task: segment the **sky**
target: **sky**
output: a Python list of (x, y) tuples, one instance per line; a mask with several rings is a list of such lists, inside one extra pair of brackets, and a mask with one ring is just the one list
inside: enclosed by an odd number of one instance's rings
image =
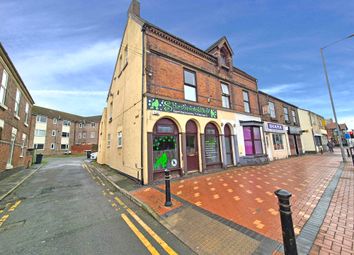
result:
[[(332, 42), (354, 33), (354, 1), (339, 0), (295, 1), (251, 0), (238, 1), (232, 0), (175, 1), (157, 0), (141, 0), (141, 17), (202, 49), (206, 49), (223, 35), (227, 37), (234, 52), (234, 65), (257, 78), (259, 89), (298, 106), (315, 112), (327, 118), (333, 118), (320, 55), (320, 48)], [(127, 10), (131, 0), (60, 0), (0, 0), (0, 39), (37, 104), (38, 105), (85, 116), (101, 114), (106, 102), (106, 98), (127, 17)], [(346, 122), (349, 128), (354, 128), (354, 37), (326, 48), (324, 52), (339, 122)]]

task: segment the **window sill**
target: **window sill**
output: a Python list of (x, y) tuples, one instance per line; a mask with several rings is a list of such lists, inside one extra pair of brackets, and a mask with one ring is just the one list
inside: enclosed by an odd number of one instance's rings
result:
[(18, 120), (20, 120), (20, 117), (16, 114), (13, 116)]
[(24, 126), (28, 127), (30, 125), (28, 123), (24, 123)]
[(122, 149), (123, 146), (117, 146), (118, 149)]
[(23, 158), (25, 156), (19, 156), (19, 158)]
[(2, 108), (4, 110), (8, 110), (8, 107), (5, 105), (1, 103), (0, 104), (0, 108)]

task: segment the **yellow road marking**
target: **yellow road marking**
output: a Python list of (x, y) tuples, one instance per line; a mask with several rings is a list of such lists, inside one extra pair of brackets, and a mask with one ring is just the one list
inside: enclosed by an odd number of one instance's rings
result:
[(14, 211), (21, 202), (21, 200), (18, 200), (9, 210), (9, 212)]
[(109, 192), (110, 195), (114, 195), (114, 193), (110, 191)]
[(118, 198), (118, 197), (114, 197), (114, 199), (120, 204), (118, 205), (125, 206), (124, 202), (121, 202), (123, 201)]
[(156, 242), (160, 244), (163, 249), (170, 255), (177, 255), (177, 253), (164, 241), (143, 221), (136, 213), (131, 210), (132, 209), (127, 208), (128, 213), (143, 227), (145, 231), (149, 233), (155, 240)]
[(9, 216), (7, 213), (6, 215), (5, 215), (1, 218), (0, 219), (0, 228), (2, 226), (5, 221), (6, 221)]
[(139, 239), (142, 243), (148, 250), (151, 254), (156, 255), (160, 254), (159, 253), (151, 244), (146, 238), (137, 228), (130, 220), (127, 216), (126, 214), (122, 213), (121, 216), (123, 219), (133, 232)]
[(114, 207), (118, 207), (117, 206), (114, 202), (110, 204), (112, 205), (110, 206)]
[(3, 210), (0, 210), (0, 214), (3, 213)]

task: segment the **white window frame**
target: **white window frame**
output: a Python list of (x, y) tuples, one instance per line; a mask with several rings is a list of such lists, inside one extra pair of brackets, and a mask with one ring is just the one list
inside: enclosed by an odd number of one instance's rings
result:
[(58, 122), (57, 118), (53, 118), (53, 124), (57, 124), (57, 120)]
[[(47, 123), (47, 117), (42, 115), (37, 115), (36, 118), (36, 122), (45, 123)], [(45, 121), (41, 121), (44, 119), (45, 119)]]
[[(224, 83), (221, 83), (222, 97), (222, 107), (230, 109), (231, 107), (231, 101), (229, 85)], [(226, 100), (228, 101), (223, 101)]]
[(24, 157), (25, 145), (27, 137), (27, 135), (23, 133), (22, 135), (22, 139), (21, 152), (20, 156), (21, 158)]
[(35, 129), (35, 136), (38, 137), (45, 137), (46, 135), (46, 130), (42, 129)]
[(276, 118), (276, 114), (275, 105), (273, 102), (269, 101), (268, 104), (270, 117), (275, 119)]
[(20, 103), (21, 99), (21, 92), (17, 87), (16, 91), (15, 104), (14, 110), (15, 116), (19, 118)]
[(56, 136), (56, 130), (52, 130), (52, 136)]
[(250, 100), (249, 96), (249, 92), (245, 90), (243, 90), (243, 96), (244, 110), (246, 113), (250, 113), (251, 111)]
[(28, 126), (29, 112), (29, 105), (26, 101), (25, 108), (25, 117), (24, 124)]
[(123, 144), (123, 138), (122, 131), (119, 131), (117, 134), (117, 146), (118, 148), (122, 148)]
[(9, 76), (6, 70), (4, 68), (3, 72), (0, 86), (0, 94), (2, 98), (0, 98), (0, 105), (6, 106), (5, 105), (7, 90)]
[(289, 112), (288, 108), (284, 106), (283, 108), (284, 114), (284, 120), (287, 122), (291, 121), (289, 119)]
[(294, 110), (290, 111), (292, 112), (292, 116), (293, 122), (295, 125), (297, 122), (296, 114)]
[(90, 134), (90, 138), (93, 139), (95, 138), (95, 132), (91, 132)]
[(55, 143), (51, 143), (51, 150), (55, 150)]
[[(184, 86), (184, 99), (190, 101), (197, 102), (197, 85), (196, 76), (196, 72), (186, 69), (183, 70)], [(186, 80), (186, 73), (189, 73), (193, 75), (194, 79), (194, 84), (188, 83)], [(192, 96), (188, 95), (187, 95), (186, 91), (189, 89), (194, 89), (194, 93)]]

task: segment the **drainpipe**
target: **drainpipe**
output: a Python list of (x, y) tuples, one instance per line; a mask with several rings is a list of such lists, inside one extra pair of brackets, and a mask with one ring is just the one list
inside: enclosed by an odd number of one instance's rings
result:
[(144, 91), (145, 67), (145, 28), (143, 25), (142, 30), (142, 86), (141, 90), (142, 88), (141, 111), (141, 185), (144, 185), (144, 139), (144, 96)]

